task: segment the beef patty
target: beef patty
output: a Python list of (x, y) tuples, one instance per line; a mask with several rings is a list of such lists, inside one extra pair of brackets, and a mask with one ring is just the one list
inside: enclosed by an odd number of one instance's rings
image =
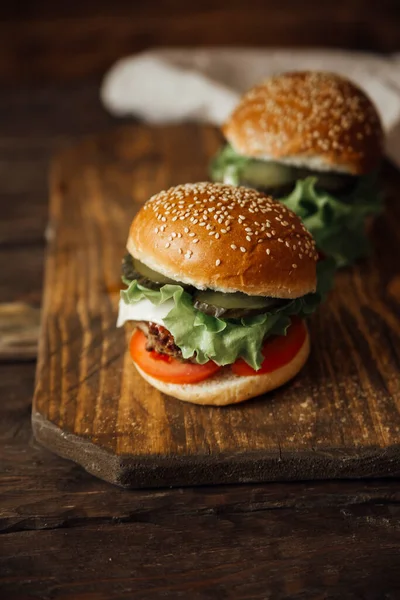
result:
[(141, 328), (147, 336), (146, 350), (153, 351), (170, 356), (184, 361), (181, 351), (174, 341), (174, 338), (170, 332), (164, 327), (158, 324), (151, 322), (147, 322), (147, 333), (144, 327)]

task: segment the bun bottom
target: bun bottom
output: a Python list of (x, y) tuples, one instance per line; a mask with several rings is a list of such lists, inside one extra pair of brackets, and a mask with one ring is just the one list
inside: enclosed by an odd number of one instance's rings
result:
[(201, 405), (224, 406), (241, 402), (268, 392), (284, 384), (295, 376), (305, 364), (310, 352), (310, 338), (307, 330), (306, 339), (296, 356), (288, 363), (272, 372), (267, 374), (251, 376), (236, 376), (229, 367), (222, 368), (217, 374), (206, 380), (196, 384), (177, 384), (164, 382), (150, 376), (144, 372), (134, 363), (140, 375), (150, 384), (163, 393), (184, 401)]

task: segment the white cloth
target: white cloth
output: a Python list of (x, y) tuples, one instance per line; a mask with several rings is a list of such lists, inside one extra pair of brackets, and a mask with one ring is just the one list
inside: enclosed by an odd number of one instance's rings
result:
[(340, 73), (352, 79), (369, 94), (379, 110), (387, 135), (387, 154), (400, 168), (400, 54), (388, 58), (371, 54), (320, 49), (314, 50), (219, 48), (192, 49), (161, 49), (153, 50), (119, 60), (105, 76), (101, 90), (101, 98), (106, 108), (116, 116), (134, 115), (150, 123), (182, 122), (187, 121), (208, 122), (219, 126), (231, 112), (243, 92), (264, 78), (279, 72), (304, 69), (325, 70)]

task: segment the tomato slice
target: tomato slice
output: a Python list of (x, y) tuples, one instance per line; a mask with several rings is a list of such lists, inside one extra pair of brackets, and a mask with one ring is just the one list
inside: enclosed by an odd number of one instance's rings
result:
[(130, 355), (134, 362), (147, 374), (164, 382), (184, 384), (196, 383), (208, 378), (221, 368), (212, 361), (209, 361), (203, 365), (180, 361), (172, 357), (152, 351), (147, 351), (145, 347), (146, 341), (146, 337), (142, 331), (137, 329), (133, 334), (130, 343)]
[(272, 372), (288, 363), (294, 358), (301, 348), (306, 338), (307, 332), (304, 322), (295, 316), (288, 330), (286, 336), (274, 336), (267, 340), (264, 345), (262, 351), (264, 358), (261, 368), (257, 371), (252, 368), (242, 359), (238, 359), (232, 366), (232, 371), (237, 375), (245, 376), (266, 374)]

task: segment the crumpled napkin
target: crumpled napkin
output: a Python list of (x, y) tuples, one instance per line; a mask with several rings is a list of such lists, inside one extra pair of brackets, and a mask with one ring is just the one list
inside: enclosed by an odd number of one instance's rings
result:
[(387, 154), (400, 168), (400, 55), (383, 57), (372, 54), (321, 49), (312, 50), (221, 48), (193, 48), (189, 49), (162, 49), (152, 50), (119, 60), (104, 77), (101, 89), (101, 98), (106, 108), (116, 116), (134, 115), (150, 123), (182, 122), (187, 121), (206, 122), (219, 125), (227, 118), (237, 103), (242, 93), (264, 78), (279, 72), (305, 69), (333, 71), (349, 77), (368, 93), (378, 108), (387, 134)]

